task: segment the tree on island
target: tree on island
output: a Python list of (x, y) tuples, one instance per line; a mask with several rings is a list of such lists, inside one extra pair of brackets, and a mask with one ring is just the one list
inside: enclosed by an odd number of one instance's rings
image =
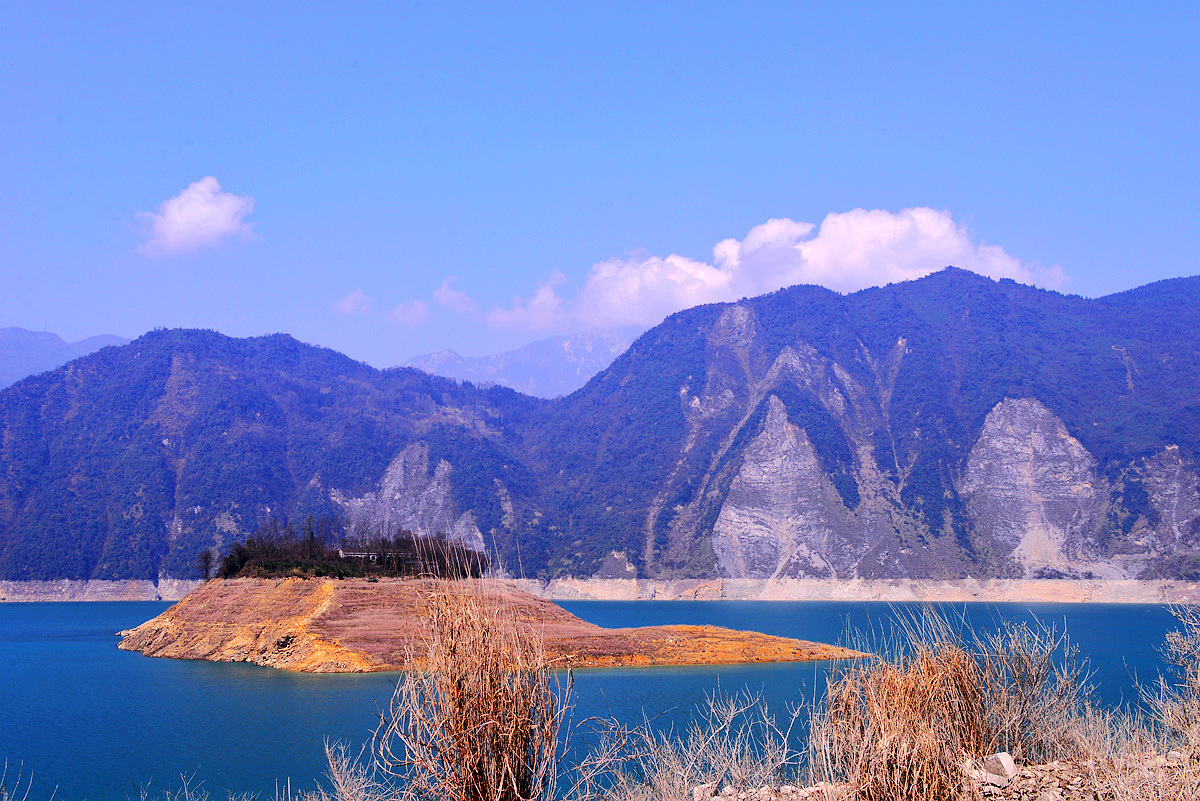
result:
[(218, 575), (222, 578), (249, 577), (274, 578), (291, 576), (320, 577), (426, 576), (444, 578), (481, 577), (487, 570), (490, 562), (486, 556), (442, 535), (426, 536), (404, 529), (392, 529), (386, 526), (358, 525), (352, 535), (348, 534), (344, 522), (334, 517), (315, 518), (311, 515), (301, 523), (299, 532), (290, 522), (271, 518), (242, 543), (235, 543), (222, 561)]
[(195, 567), (201, 574), (204, 581), (210, 580), (212, 576), (212, 571), (215, 561), (214, 553), (207, 549), (200, 552), (197, 556), (195, 562)]

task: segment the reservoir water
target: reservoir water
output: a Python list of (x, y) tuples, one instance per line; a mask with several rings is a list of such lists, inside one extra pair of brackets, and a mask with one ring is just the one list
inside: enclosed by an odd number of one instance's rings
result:
[[(296, 674), (241, 664), (155, 659), (117, 650), (115, 632), (137, 625), (168, 607), (166, 603), (0, 604), (0, 765), (6, 759), (9, 790), (18, 769), (34, 775), (29, 801), (138, 798), (143, 789), (152, 797), (188, 777), (217, 799), (243, 791), (273, 797), (277, 787), (311, 788), (324, 773), (324, 741), (342, 741), (356, 748), (365, 743), (392, 691), (395, 674), (339, 675)], [(821, 685), (824, 663), (800, 664), (592, 670), (574, 673), (575, 720), (602, 715), (636, 725), (649, 717), (656, 726), (680, 728), (709, 693), (761, 692), (774, 712), (810, 700)], [(1135, 680), (1152, 681), (1161, 666), (1158, 649), (1175, 622), (1165, 607), (1144, 605), (959, 604), (945, 607), (979, 633), (995, 629), (1000, 619), (1043, 621), (1065, 631), (1090, 662), (1101, 701), (1109, 705), (1136, 701)], [(841, 641), (848, 627), (882, 631), (897, 614), (910, 614), (915, 605), (841, 602), (576, 602), (561, 603), (571, 612), (605, 627), (705, 623), (825, 642)]]

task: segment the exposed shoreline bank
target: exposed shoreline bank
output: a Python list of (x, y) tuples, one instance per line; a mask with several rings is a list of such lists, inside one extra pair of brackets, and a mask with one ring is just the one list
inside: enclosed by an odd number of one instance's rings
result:
[[(774, 581), (747, 579), (673, 580), (568, 578), (551, 580), (513, 579), (510, 584), (534, 595), (551, 600), (646, 600), (883, 601), (1075, 603), (1200, 603), (1200, 582), (1179, 581), (1008, 579), (921, 580), (913, 579), (879, 580), (786, 579)], [(59, 580), (55, 581), (0, 581), (0, 602), (179, 601), (202, 583), (194, 580), (166, 579), (156, 583), (146, 580), (106, 581)]]
[(778, 581), (743, 579), (682, 580), (675, 581), (620, 579), (557, 579), (547, 582), (532, 580), (512, 580), (512, 584), (532, 594), (554, 600), (708, 600), (944, 602), (1119, 603), (1163, 604), (1200, 602), (1200, 582), (1117, 580), (1051, 580), (1001, 579), (979, 580), (969, 578), (961, 580), (863, 580), (783, 579)]
[(197, 580), (163, 579), (156, 583), (148, 580), (75, 580), (63, 579), (50, 581), (0, 581), (0, 602), (77, 602), (100, 601), (179, 601), (203, 582)]

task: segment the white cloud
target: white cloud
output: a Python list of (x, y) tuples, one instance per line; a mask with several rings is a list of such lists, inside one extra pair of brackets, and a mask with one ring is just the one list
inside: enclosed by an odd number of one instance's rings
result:
[(410, 327), (422, 326), (428, 319), (428, 303), (418, 299), (402, 302), (382, 313), (375, 313), (374, 300), (361, 289), (349, 293), (333, 304), (333, 309), (343, 315), (369, 318), (373, 320), (385, 319), (397, 324)]
[(518, 328), (533, 331), (543, 331), (559, 329), (570, 323), (571, 319), (557, 290), (566, 280), (561, 272), (555, 271), (546, 282), (541, 285), (530, 299), (514, 298), (512, 309), (495, 308), (488, 315), (488, 323), (497, 327)]
[(966, 226), (956, 223), (947, 211), (913, 207), (899, 212), (860, 209), (827, 215), (820, 225), (775, 218), (751, 229), (743, 240), (727, 239), (714, 246), (712, 265), (673, 254), (663, 258), (640, 252), (598, 263), (590, 269), (582, 288), (569, 303), (557, 293), (565, 279), (558, 273), (529, 299), (516, 298), (511, 309), (494, 309), (488, 316), (492, 325), (539, 330), (576, 327), (651, 326), (673, 312), (703, 303), (734, 300), (797, 284), (816, 284), (844, 293), (889, 283), (915, 279), (951, 265), (994, 278), (1011, 278), (1022, 283), (1061, 288), (1068, 279), (1057, 266), (1047, 269), (1020, 261), (998, 246), (975, 242)]
[(426, 303), (420, 300), (412, 300), (398, 304), (387, 312), (388, 318), (397, 323), (411, 327), (416, 327), (425, 323), (428, 317), (428, 307)]
[(747, 265), (756, 284), (764, 277), (775, 278), (765, 266), (775, 263), (781, 267), (782, 285), (799, 283), (818, 284), (844, 293), (882, 284), (915, 279), (951, 265), (995, 278), (1009, 277), (1025, 283), (1035, 283), (1035, 276), (1022, 262), (999, 247), (985, 244), (976, 245), (966, 227), (955, 223), (949, 213), (928, 208), (914, 208), (897, 212), (857, 209), (841, 214), (829, 214), (815, 236), (788, 241), (781, 237), (761, 246), (754, 238), (756, 227), (733, 255), (733, 265)]
[(446, 308), (460, 314), (475, 311), (478, 307), (477, 302), (465, 291), (456, 289), (450, 285), (458, 279), (453, 275), (448, 275), (433, 293), (434, 300)]
[(216, 178), (208, 176), (190, 185), (178, 195), (165, 201), (157, 212), (137, 212), (146, 240), (137, 250), (144, 255), (154, 257), (192, 253), (203, 247), (212, 246), (229, 237), (252, 238), (253, 226), (242, 219), (254, 209), (254, 198), (223, 192)]
[(663, 259), (646, 254), (635, 254), (625, 259), (611, 259), (593, 266), (576, 301), (576, 316), (588, 327), (605, 327), (615, 325), (652, 325), (674, 311), (704, 303), (729, 299), (738, 296), (730, 290), (734, 279), (731, 274), (711, 265), (673, 254)]
[(346, 295), (334, 304), (334, 308), (337, 312), (348, 315), (369, 315), (372, 310), (372, 299), (360, 288)]

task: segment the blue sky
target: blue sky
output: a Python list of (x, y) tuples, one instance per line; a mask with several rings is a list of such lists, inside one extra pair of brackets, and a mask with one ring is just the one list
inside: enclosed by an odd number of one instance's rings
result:
[(1200, 226), (1200, 47), (1198, 4), (760, 4), (756, 6), (392, 3), (305, 9), (242, 3), (48, 4), (17, 1), (0, 5), (0, 231), (4, 277), (0, 325), (52, 331), (71, 341), (102, 332), (134, 337), (156, 326), (213, 328), (237, 337), (282, 331), (383, 367), (444, 347), (479, 355), (590, 326), (645, 325), (691, 303), (735, 298), (803, 280), (846, 291), (921, 274), (948, 263), (1092, 297), (1199, 271), (1195, 242)]

